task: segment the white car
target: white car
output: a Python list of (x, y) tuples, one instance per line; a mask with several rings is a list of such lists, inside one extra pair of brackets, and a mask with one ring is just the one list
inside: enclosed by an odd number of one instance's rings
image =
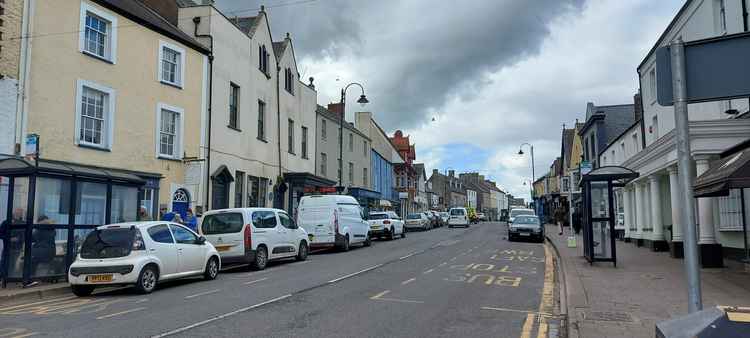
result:
[(140, 293), (151, 293), (159, 282), (178, 278), (201, 275), (208, 280), (215, 279), (222, 264), (217, 250), (201, 236), (179, 224), (162, 221), (151, 221), (103, 225), (89, 233), (83, 242), (79, 253), (68, 271), (68, 280), (75, 296), (89, 296), (97, 286), (110, 285), (124, 285), (133, 284)]
[(226, 263), (240, 263), (249, 264), (254, 268), (260, 270), (264, 269), (269, 261), (287, 258), (295, 258), (301, 261), (307, 258), (309, 249), (307, 232), (295, 224), (285, 211), (271, 208), (233, 208), (207, 211), (203, 216), (199, 231), (206, 239), (214, 245), (221, 256), (222, 262)]
[(406, 234), (403, 221), (394, 211), (384, 211), (382, 212), (372, 212), (369, 214), (368, 221), (370, 225), (370, 236), (375, 237), (386, 238), (392, 241), (398, 234), (402, 238), (406, 238)]
[(448, 226), (451, 228), (455, 226), (462, 226), (468, 228), (470, 221), (468, 216), (468, 212), (466, 208), (451, 208), (449, 212)]
[(336, 247), (343, 251), (349, 251), (351, 244), (361, 244), (365, 246), (370, 246), (371, 240), (369, 235), (370, 225), (367, 221), (362, 208), (354, 197), (346, 195), (310, 195), (301, 197), (297, 214), (297, 223), (308, 232), (310, 247)]
[(509, 219), (508, 224), (512, 224), (515, 218), (516, 217), (520, 215), (527, 215), (534, 216), (535, 214), (534, 210), (525, 208), (512, 208), (509, 214)]
[(431, 227), (431, 221), (424, 212), (420, 213), (416, 213), (408, 214), (406, 218), (405, 225), (405, 229), (415, 229), (417, 228), (423, 230), (429, 230)]

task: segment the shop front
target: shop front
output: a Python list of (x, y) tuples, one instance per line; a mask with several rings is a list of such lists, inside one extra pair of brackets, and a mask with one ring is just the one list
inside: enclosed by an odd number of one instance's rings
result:
[[(293, 172), (284, 174), (282, 183), (276, 186), (274, 194), (280, 197), (286, 193), (287, 201), (285, 209), (293, 219), (296, 219), (296, 212), (300, 199), (306, 194), (314, 194), (327, 193), (323, 191), (335, 191), (335, 186), (336, 182), (310, 173), (303, 173)], [(275, 205), (281, 205), (280, 199), (276, 199)]]
[(379, 192), (363, 188), (352, 187), (348, 189), (348, 194), (357, 199), (360, 204), (365, 210), (366, 213), (369, 213), (370, 211), (381, 210), (381, 195)]
[(79, 246), (87, 234), (100, 225), (138, 220), (139, 206), (153, 206), (158, 201), (141, 201), (146, 196), (153, 196), (148, 181), (158, 181), (161, 175), (93, 167), (64, 162), (44, 160), (32, 161), (16, 158), (0, 160), (0, 243), (0, 275), (4, 286), (7, 281), (57, 280), (65, 278), (67, 269), (77, 255)]

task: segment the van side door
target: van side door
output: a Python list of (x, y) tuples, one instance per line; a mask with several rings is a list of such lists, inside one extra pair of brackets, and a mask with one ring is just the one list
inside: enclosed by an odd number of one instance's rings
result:
[(252, 212), (252, 221), (254, 228), (252, 233), (253, 249), (257, 249), (258, 246), (262, 244), (266, 246), (269, 257), (270, 258), (277, 255), (275, 251), (280, 242), (282, 242), (283, 234), (280, 233), (278, 221), (275, 212), (268, 210), (261, 210)]

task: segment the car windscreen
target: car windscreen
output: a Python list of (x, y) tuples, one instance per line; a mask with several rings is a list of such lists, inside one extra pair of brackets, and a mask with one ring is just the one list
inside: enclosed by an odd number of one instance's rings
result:
[(459, 215), (465, 215), (464, 210), (460, 209), (451, 209), (450, 211), (450, 215), (456, 216)]
[(521, 215), (534, 215), (534, 211), (530, 210), (523, 210), (518, 209), (514, 210), (511, 210), (510, 215), (511, 217), (515, 217)]
[(540, 224), (539, 219), (538, 217), (527, 216), (521, 215), (523, 216), (519, 216), (514, 219), (513, 225), (538, 225)]
[(388, 215), (384, 213), (372, 213), (369, 215), (369, 219), (372, 220), (376, 220), (389, 219)]
[(244, 224), (242, 214), (238, 212), (233, 213), (225, 213), (213, 214), (204, 216), (201, 228), (203, 234), (208, 235), (232, 233), (241, 232)]
[(409, 214), (408, 216), (407, 214), (407, 219), (421, 219), (421, 214)]
[(132, 249), (134, 237), (136, 229), (126, 228), (116, 228), (112, 229), (98, 229), (90, 232), (82, 244), (80, 252), (82, 258), (87, 259), (96, 259), (115, 258), (128, 256)]

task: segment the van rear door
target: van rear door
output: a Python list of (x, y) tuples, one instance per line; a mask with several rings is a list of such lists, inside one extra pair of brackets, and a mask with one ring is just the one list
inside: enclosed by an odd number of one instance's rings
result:
[(335, 243), (334, 211), (336, 207), (335, 201), (329, 198), (322, 196), (311, 196), (309, 197), (304, 197), (300, 204), (298, 211), (298, 225), (306, 230), (310, 239), (310, 244), (331, 244)]
[(200, 233), (206, 237), (207, 241), (214, 245), (222, 258), (231, 257), (244, 256), (245, 252), (244, 243), (244, 236), (243, 231), (245, 223), (242, 211), (230, 211), (214, 213), (204, 216), (200, 228)]

